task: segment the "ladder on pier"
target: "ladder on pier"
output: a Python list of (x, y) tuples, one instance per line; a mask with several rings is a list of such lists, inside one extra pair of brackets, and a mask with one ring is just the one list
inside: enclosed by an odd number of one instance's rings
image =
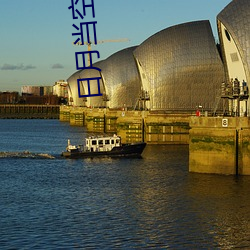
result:
[(221, 89), (220, 89), (218, 90), (217, 90), (215, 102), (212, 115), (215, 116), (217, 110), (221, 99)]

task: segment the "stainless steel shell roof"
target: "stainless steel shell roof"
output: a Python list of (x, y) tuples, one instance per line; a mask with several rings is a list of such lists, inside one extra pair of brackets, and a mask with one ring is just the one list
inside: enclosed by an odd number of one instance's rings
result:
[(216, 93), (224, 79), (224, 68), (218, 52), (216, 46), (209, 21), (197, 21), (195, 22), (185, 23), (168, 28), (157, 33), (146, 40), (133, 52), (136, 59), (140, 73), (144, 90), (148, 91), (150, 96), (148, 107), (153, 110), (194, 110), (198, 105), (202, 105), (204, 109), (212, 109), (216, 98)]
[[(88, 78), (101, 77), (100, 73), (98, 70), (85, 68), (87, 69), (80, 70), (76, 72), (68, 78), (67, 82), (68, 81), (70, 96), (73, 97), (73, 104), (76, 106), (98, 107), (105, 106), (105, 104), (103, 100), (103, 96), (98, 96), (84, 97), (86, 98), (79, 97), (78, 85), (77, 84), (77, 79), (84, 79)], [(88, 87), (86, 83), (87, 82), (81, 82), (80, 87), (80, 95), (97, 94), (98, 92), (98, 86), (96, 82), (97, 81), (91, 81), (90, 84), (90, 94), (88, 91)], [(93, 66), (101, 69), (103, 62), (104, 61), (99, 61), (101, 62), (94, 63)], [(103, 93), (103, 83), (101, 79), (100, 84), (100, 92)]]
[(250, 4), (249, 0), (234, 0), (228, 5), (218, 14), (217, 19), (220, 22), (225, 26), (233, 38), (233, 39), (236, 44), (244, 64), (247, 77), (247, 81), (250, 82)]
[(78, 91), (77, 83), (77, 79), (80, 79), (80, 75), (81, 69), (73, 74), (67, 79), (68, 85), (69, 103), (76, 106), (85, 106), (85, 100), (83, 98), (79, 98)]
[(134, 46), (117, 52), (106, 59), (102, 65), (101, 72), (106, 93), (108, 97), (109, 101), (107, 105), (110, 108), (120, 108), (125, 106), (128, 107), (134, 107), (139, 96), (141, 88), (141, 84), (138, 71), (136, 67), (135, 61), (133, 56), (133, 52), (136, 46)]
[[(72, 96), (74, 105), (79, 106), (106, 106), (110, 108), (120, 108), (122, 107), (133, 108), (135, 105), (139, 96), (141, 88), (141, 84), (139, 76), (133, 55), (133, 52), (136, 46), (124, 49), (112, 55), (105, 60), (93, 64), (93, 66), (101, 69), (101, 72), (91, 69), (86, 69), (75, 72), (68, 80), (70, 96)], [(101, 77), (102, 77), (101, 84), (101, 93), (104, 93), (107, 97), (109, 101), (106, 103), (104, 103), (104, 96), (81, 98), (79, 98), (78, 94), (77, 79), (84, 78)], [(88, 94), (87, 86), (81, 84), (80, 89), (82, 94)], [(97, 92), (97, 85), (93, 84), (91, 87), (91, 93)]]

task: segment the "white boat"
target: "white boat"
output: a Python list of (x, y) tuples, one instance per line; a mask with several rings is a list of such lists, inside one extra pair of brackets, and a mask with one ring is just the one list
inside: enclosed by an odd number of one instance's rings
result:
[(69, 158), (84, 158), (88, 157), (109, 156), (113, 157), (134, 156), (140, 156), (145, 148), (146, 144), (145, 142), (132, 143), (128, 144), (121, 144), (121, 138), (115, 134), (112, 136), (92, 136), (85, 139), (85, 145), (71, 145), (70, 140), (68, 140), (68, 145), (65, 152), (62, 153), (62, 156)]

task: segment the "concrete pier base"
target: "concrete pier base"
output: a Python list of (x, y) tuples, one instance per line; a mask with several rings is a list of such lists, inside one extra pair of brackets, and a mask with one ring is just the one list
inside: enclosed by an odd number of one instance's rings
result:
[(60, 120), (70, 122), (71, 125), (78, 126), (85, 126), (90, 133), (104, 133), (111, 134), (115, 133), (121, 136), (123, 142), (133, 142), (144, 141), (150, 144), (189, 144), (189, 172), (220, 174), (231, 175), (250, 175), (250, 118), (244, 117), (230, 117), (226, 118), (220, 117), (197, 117), (185, 114), (172, 114), (156, 113), (148, 111), (134, 111), (101, 109), (63, 106), (60, 109)]
[(65, 122), (70, 122), (70, 118), (71, 108), (67, 106), (61, 106), (60, 108), (59, 117), (60, 121)]
[(70, 125), (75, 126), (85, 126), (88, 132), (93, 133), (102, 133), (113, 134), (115, 133), (119, 135), (124, 143), (144, 141), (150, 144), (188, 144), (189, 140), (189, 115), (183, 114), (177, 115), (173, 115), (161, 113), (152, 113), (149, 111), (138, 111), (116, 110), (110, 110), (106, 108), (101, 109), (97, 108), (71, 107), (67, 106), (61, 106), (60, 111), (60, 120), (70, 122)]
[(145, 119), (145, 137), (147, 142), (153, 144), (188, 144), (189, 142), (189, 116), (185, 115), (169, 115), (149, 114)]
[(141, 112), (136, 111), (132, 112), (126, 112), (125, 111), (120, 113), (117, 119), (117, 134), (121, 137), (123, 142), (127, 143), (144, 141), (144, 123), (143, 125), (144, 120), (142, 116), (141, 117)]
[(215, 118), (215, 117), (190, 117), (190, 127), (191, 127), (189, 135), (189, 172), (208, 173), (234, 175), (250, 175), (250, 119), (246, 117)]

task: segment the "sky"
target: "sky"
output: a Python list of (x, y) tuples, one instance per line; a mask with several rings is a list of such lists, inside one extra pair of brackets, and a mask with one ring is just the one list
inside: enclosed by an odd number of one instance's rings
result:
[[(93, 56), (94, 62), (105, 59), (118, 51), (128, 47), (139, 45), (149, 37), (162, 30), (172, 26), (187, 22), (202, 20), (209, 20), (211, 24), (215, 39), (217, 39), (216, 17), (232, 0), (94, 0), (95, 12), (95, 18), (92, 17), (91, 8), (87, 8), (87, 13), (83, 20), (79, 19), (73, 19), (72, 15), (72, 11), (67, 8), (71, 5), (71, 0), (0, 0), (0, 91), (21, 91), (21, 86), (28, 85), (34, 86), (38, 85), (51, 86), (58, 80), (67, 80), (76, 70), (75, 52), (87, 51), (87, 46), (74, 46), (72, 43), (75, 39), (72, 33), (76, 32), (72, 25), (79, 25), (80, 22), (89, 22), (96, 21), (96, 33), (98, 41), (109, 40), (117, 40), (126, 38), (130, 41), (120, 42), (107, 42), (91, 46), (93, 50), (97, 50), (100, 54), (99, 60)], [(91, 3), (91, 0), (86, 0), (86, 4)]]

